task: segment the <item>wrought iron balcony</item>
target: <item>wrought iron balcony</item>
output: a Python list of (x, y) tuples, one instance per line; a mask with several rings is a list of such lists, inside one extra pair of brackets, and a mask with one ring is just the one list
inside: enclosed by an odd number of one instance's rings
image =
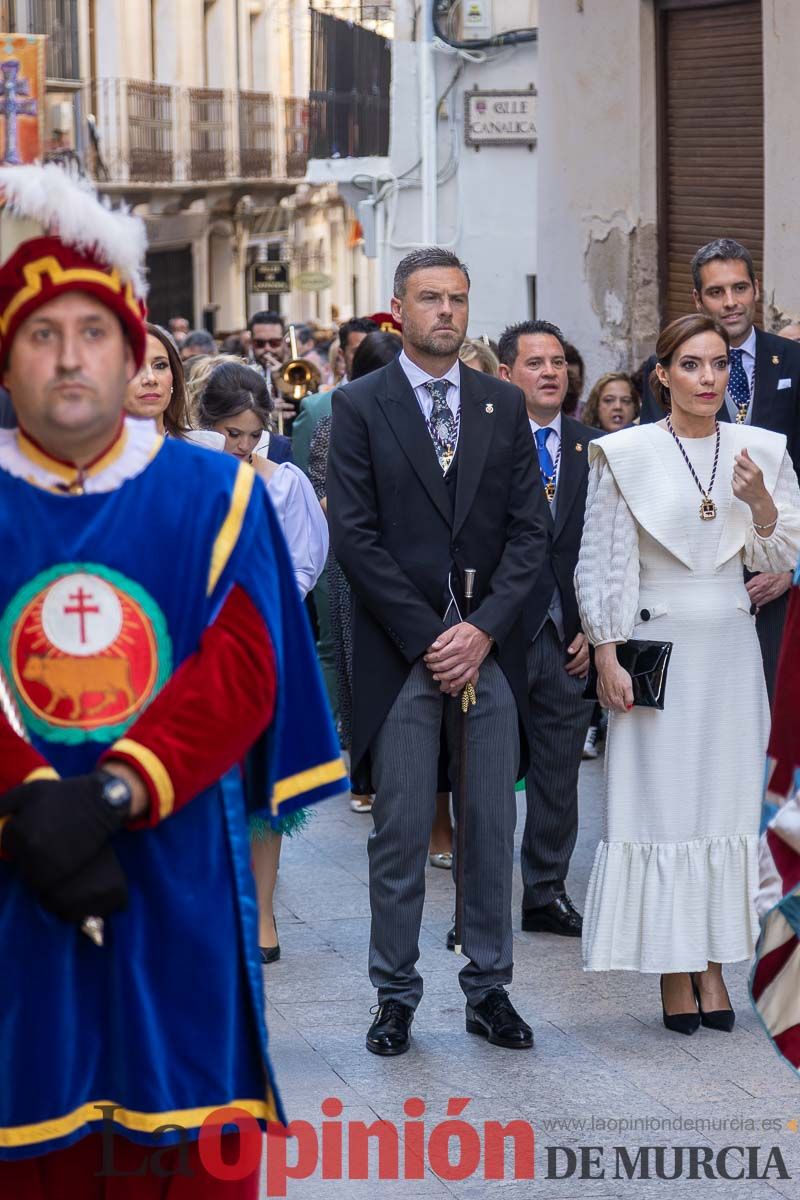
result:
[(340, 158), (387, 154), (389, 145), (389, 102), (391, 78), (391, 48), (387, 39), (358, 25), (312, 9), (311, 18), (311, 76), (309, 130), (309, 153), (312, 158)]
[(97, 82), (98, 127), (101, 159), (106, 170), (102, 182), (148, 184), (211, 183), (216, 181), (298, 177), (305, 174), (308, 151), (308, 101), (288, 98), (278, 107), (269, 93), (179, 87), (136, 80), (105, 79)]

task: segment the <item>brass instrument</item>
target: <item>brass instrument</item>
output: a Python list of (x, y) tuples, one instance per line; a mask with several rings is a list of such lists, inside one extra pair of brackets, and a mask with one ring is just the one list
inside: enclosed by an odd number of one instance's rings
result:
[[(303, 398), (310, 393), (318, 390), (321, 378), (320, 372), (317, 366), (308, 360), (299, 356), (294, 325), (290, 325), (288, 330), (290, 345), (290, 359), (272, 372), (272, 380), (278, 394), (298, 409)], [(278, 421), (278, 433), (283, 433), (283, 415), (280, 411), (277, 415)]]

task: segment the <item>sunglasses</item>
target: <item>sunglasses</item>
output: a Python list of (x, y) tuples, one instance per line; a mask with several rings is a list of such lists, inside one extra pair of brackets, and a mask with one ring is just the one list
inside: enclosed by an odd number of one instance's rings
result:
[(280, 348), (283, 343), (283, 337), (279, 337), (275, 338), (255, 338), (251, 340), (254, 347), (259, 348), (271, 347), (272, 348)]

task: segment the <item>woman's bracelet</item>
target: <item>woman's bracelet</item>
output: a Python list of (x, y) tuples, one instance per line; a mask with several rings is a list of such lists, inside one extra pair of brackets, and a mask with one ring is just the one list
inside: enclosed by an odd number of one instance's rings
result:
[(753, 525), (755, 529), (767, 529), (772, 527), (776, 525), (778, 520), (778, 516), (776, 514), (776, 518), (769, 522), (765, 524), (760, 524), (754, 521), (753, 520)]

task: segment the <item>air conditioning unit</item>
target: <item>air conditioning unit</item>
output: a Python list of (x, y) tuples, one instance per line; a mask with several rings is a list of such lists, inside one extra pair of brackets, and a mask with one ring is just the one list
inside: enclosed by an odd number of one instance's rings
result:
[(46, 110), (46, 137), (51, 140), (60, 134), (63, 145), (74, 149), (75, 141), (75, 130), (74, 109), (70, 100), (61, 100), (50, 103)]

